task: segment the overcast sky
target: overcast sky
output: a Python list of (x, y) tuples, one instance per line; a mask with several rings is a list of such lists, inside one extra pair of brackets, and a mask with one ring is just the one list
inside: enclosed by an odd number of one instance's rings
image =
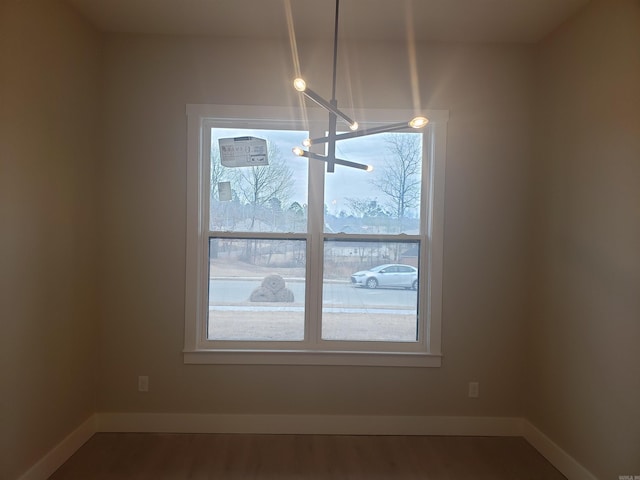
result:
[[(343, 209), (348, 212), (348, 204), (344, 198), (368, 198), (377, 199), (380, 203), (385, 203), (385, 197), (370, 181), (383, 175), (383, 167), (385, 159), (389, 157), (386, 144), (384, 139), (385, 133), (371, 136), (339, 141), (336, 145), (336, 157), (351, 161), (372, 165), (374, 168), (373, 172), (366, 172), (362, 170), (336, 165), (335, 173), (326, 175), (325, 202), (331, 214), (336, 214)], [(308, 133), (303, 131), (237, 129), (215, 128), (212, 131), (212, 145), (218, 146), (218, 138), (230, 138), (244, 136), (250, 136), (264, 139), (277, 145), (282, 156), (293, 172), (294, 188), (292, 201), (307, 203), (307, 163), (312, 160), (296, 156), (291, 149), (296, 146), (302, 146), (302, 141), (308, 137)]]

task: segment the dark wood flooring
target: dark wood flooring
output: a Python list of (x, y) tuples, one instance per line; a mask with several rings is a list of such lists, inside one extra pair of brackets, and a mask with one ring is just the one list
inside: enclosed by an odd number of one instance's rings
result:
[(360, 436), (296, 435), (153, 434), (100, 433), (94, 436), (52, 476), (49, 480), (136, 479), (170, 480), (179, 479), (284, 479), (354, 479), (500, 480), (557, 480), (565, 478), (521, 437)]

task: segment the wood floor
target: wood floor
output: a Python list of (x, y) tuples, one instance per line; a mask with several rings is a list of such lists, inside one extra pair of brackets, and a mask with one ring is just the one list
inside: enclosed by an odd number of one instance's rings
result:
[(49, 480), (76, 479), (158, 480), (189, 479), (323, 479), (365, 479), (494, 480), (556, 480), (565, 478), (521, 437), (467, 437), (272, 435), (155, 434), (100, 433), (94, 436), (52, 476)]

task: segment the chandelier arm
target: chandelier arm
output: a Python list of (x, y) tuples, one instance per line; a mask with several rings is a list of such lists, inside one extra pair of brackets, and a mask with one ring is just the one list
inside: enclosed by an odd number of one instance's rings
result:
[(299, 155), (310, 159), (323, 161), (328, 163), (330, 162), (348, 167), (359, 169), (367, 171), (372, 171), (372, 166), (368, 165), (350, 161), (337, 158), (330, 158), (326, 156), (306, 151), (302, 151)]
[(345, 114), (334, 105), (331, 104), (331, 102), (327, 101), (313, 90), (306, 88), (302, 93), (310, 99), (328, 111), (336, 115), (346, 122), (350, 127), (356, 122), (353, 120)]
[[(338, 141), (359, 137), (382, 133), (386, 133), (390, 132), (399, 131), (411, 128), (407, 122), (391, 124), (384, 126), (376, 127), (349, 132), (336, 135), (335, 140)], [(330, 137), (326, 136), (308, 140), (312, 146), (313, 145), (327, 143)]]
[[(332, 112), (329, 112), (328, 134), (327, 155), (328, 160), (327, 161), (326, 169), (327, 173), (333, 173), (335, 170), (335, 155), (336, 145), (337, 125), (336, 127), (337, 119), (337, 115)], [(335, 100), (331, 101), (332, 106), (337, 107), (337, 101)]]

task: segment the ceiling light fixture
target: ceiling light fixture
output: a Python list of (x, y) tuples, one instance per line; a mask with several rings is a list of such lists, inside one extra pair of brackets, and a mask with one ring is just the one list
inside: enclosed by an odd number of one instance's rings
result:
[[(408, 128), (420, 129), (426, 126), (429, 120), (423, 116), (417, 116), (409, 121), (382, 126), (359, 130), (358, 122), (353, 120), (337, 108), (336, 91), (336, 78), (338, 35), (339, 0), (336, 0), (334, 34), (332, 97), (329, 102), (308, 87), (306, 81), (300, 77), (293, 80), (293, 87), (299, 92), (328, 111), (329, 116), (327, 136), (313, 139), (307, 139), (302, 142), (305, 147), (327, 143), (327, 155), (322, 155), (307, 151), (298, 146), (293, 149), (294, 154), (311, 159), (320, 160), (327, 163), (327, 172), (334, 172), (335, 164), (361, 169), (367, 171), (373, 171), (372, 166), (335, 158), (336, 141), (375, 134), (404, 130)], [(352, 132), (337, 134), (337, 121), (338, 117), (347, 124)]]

